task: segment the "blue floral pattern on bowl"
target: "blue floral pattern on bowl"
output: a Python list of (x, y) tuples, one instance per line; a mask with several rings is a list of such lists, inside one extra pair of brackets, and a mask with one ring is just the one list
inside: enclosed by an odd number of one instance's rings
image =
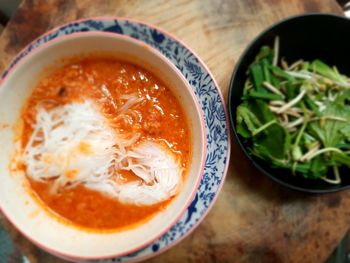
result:
[(61, 36), (76, 33), (74, 32), (100, 31), (126, 35), (144, 42), (155, 48), (168, 58), (181, 72), (188, 81), (193, 89), (203, 110), (206, 125), (207, 147), (207, 154), (203, 177), (195, 197), (182, 217), (171, 229), (157, 240), (148, 246), (138, 251), (128, 255), (108, 260), (90, 262), (122, 262), (138, 260), (146, 258), (157, 252), (160, 252), (183, 238), (187, 233), (195, 228), (206, 213), (218, 192), (223, 181), (228, 163), (229, 153), (229, 133), (224, 102), (220, 94), (213, 78), (199, 59), (188, 49), (182, 44), (171, 36), (157, 29), (145, 24), (129, 20), (114, 18), (94, 18), (73, 22), (62, 26), (37, 39), (32, 43), (16, 57), (6, 71), (3, 73), (2, 78), (6, 76), (8, 72), (18, 61), (40, 45)]

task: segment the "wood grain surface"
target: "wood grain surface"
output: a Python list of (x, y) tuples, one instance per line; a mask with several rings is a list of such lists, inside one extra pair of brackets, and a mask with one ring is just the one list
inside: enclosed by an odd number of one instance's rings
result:
[[(207, 217), (195, 231), (178, 245), (148, 262), (297, 262), (323, 262), (329, 255), (350, 227), (350, 191), (324, 195), (309, 195), (298, 193), (285, 189), (261, 175), (251, 166), (241, 152), (237, 144), (233, 140), (230, 166), (223, 189), (215, 205)], [(266, 27), (283, 18), (297, 14), (313, 12), (342, 13), (335, 0), (208, 0), (149, 1), (55, 0), (44, 0), (40, 1), (28, 0), (23, 2), (0, 37), (0, 70), (4, 69), (17, 52), (36, 37), (54, 27), (71, 20), (95, 16), (112, 15), (133, 18), (157, 25), (182, 40), (198, 54), (208, 66), (217, 80), (226, 100), (229, 82), (233, 68), (243, 50), (252, 39)], [(10, 232), (18, 247), (34, 262), (63, 262), (38, 249), (19, 234), (0, 215), (0, 220)]]

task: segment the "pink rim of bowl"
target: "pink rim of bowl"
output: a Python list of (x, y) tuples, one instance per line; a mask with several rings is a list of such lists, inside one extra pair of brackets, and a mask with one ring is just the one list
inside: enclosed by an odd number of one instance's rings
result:
[[(224, 103), (224, 99), (218, 84), (209, 69), (196, 53), (184, 43), (171, 34), (156, 26), (136, 19), (125, 18), (113, 16), (104, 16), (100, 17), (85, 18), (71, 21), (53, 28), (35, 39), (23, 48), (12, 60), (9, 64), (10, 65), (15, 61), (17, 57), (32, 45), (39, 39), (48, 35), (53, 32), (58, 30), (63, 26), (73, 23), (80, 23), (89, 20), (103, 20), (110, 21), (108, 20), (128, 21), (144, 25), (150, 28), (153, 28), (175, 40), (188, 50), (197, 58), (199, 62), (209, 74), (214, 84), (223, 103)], [(202, 173), (196, 183), (195, 191), (191, 194), (191, 197), (187, 203), (186, 207), (171, 225), (158, 236), (149, 241), (148, 243), (129, 251), (117, 254), (109, 255), (105, 257), (94, 258), (86, 257), (75, 257), (71, 255), (66, 255), (37, 242), (23, 232), (8, 216), (0, 206), (0, 210), (17, 230), (33, 243), (48, 252), (52, 254), (67, 260), (77, 260), (81, 261), (92, 260), (101, 260), (121, 257), (140, 250), (146, 247), (163, 235), (179, 220), (190, 204), (198, 190), (199, 185), (203, 176), (203, 172), (205, 163), (205, 156), (204, 161), (202, 169), (201, 168)], [(200, 219), (193, 226), (188, 232), (168, 246), (152, 254), (143, 256), (139, 258), (130, 260), (129, 262), (138, 262), (158, 255), (165, 252), (179, 243), (186, 237), (191, 234), (207, 215), (215, 203), (223, 186), (227, 173), (230, 161), (231, 145), (231, 140), (229, 128), (228, 114), (227, 109), (224, 104), (224, 110), (226, 119), (227, 133), (227, 139), (228, 143), (227, 148), (227, 158), (221, 182), (212, 201)], [(22, 58), (8, 71), (6, 76), (0, 79), (0, 89), (2, 84), (11, 73), (22, 61), (42, 47), (56, 40), (54, 39), (39, 46)], [(206, 134), (204, 124), (203, 122), (204, 114), (191, 87), (190, 89), (191, 95), (195, 97), (196, 107), (199, 107), (202, 119), (201, 123), (204, 130), (204, 134)], [(152, 51), (154, 48), (139, 40), (133, 39), (134, 40), (140, 42), (144, 45), (148, 45)], [(111, 34), (115, 35), (117, 33), (100, 32), (104, 34)], [(165, 58), (167, 62), (173, 65), (167, 58)], [(158, 51), (154, 50), (162, 56), (165, 56)], [(206, 136), (204, 136), (205, 143), (206, 145)], [(184, 78), (181, 72), (180, 75)], [(206, 147), (203, 148), (206, 152)], [(91, 31), (96, 33), (98, 31)], [(124, 37), (133, 38), (128, 36)], [(186, 82), (188, 87), (187, 79), (186, 81)], [(175, 67), (177, 71), (179, 70)], [(8, 69), (6, 68), (4, 72)]]

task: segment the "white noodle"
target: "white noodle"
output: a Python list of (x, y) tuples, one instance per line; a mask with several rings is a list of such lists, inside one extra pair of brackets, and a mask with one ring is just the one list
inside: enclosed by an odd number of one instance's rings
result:
[[(145, 141), (141, 143), (137, 143), (140, 139), (140, 134), (126, 135), (117, 134), (111, 127), (107, 119), (100, 113), (98, 108), (89, 100), (82, 103), (73, 103), (47, 110), (43, 107), (38, 107), (35, 125), (33, 127), (33, 132), (22, 154), (22, 160), (26, 166), (28, 176), (37, 181), (53, 180), (52, 192), (56, 192), (61, 189), (74, 187), (80, 184), (115, 198), (121, 202), (139, 205), (150, 205), (167, 200), (177, 193), (182, 181), (182, 170), (179, 162), (169, 146), (160, 142)], [(139, 180), (124, 184), (120, 183), (120, 170), (131, 171)], [(132, 96), (127, 100), (121, 111), (126, 111), (141, 101), (140, 99)]]

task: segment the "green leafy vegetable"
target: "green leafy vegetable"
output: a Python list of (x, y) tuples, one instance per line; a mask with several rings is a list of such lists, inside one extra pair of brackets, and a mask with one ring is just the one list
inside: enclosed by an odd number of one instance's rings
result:
[(350, 167), (350, 79), (339, 73), (337, 68), (328, 65), (320, 60), (308, 61), (299, 60), (291, 64), (284, 60), (276, 64), (279, 55), (278, 38), (273, 48), (264, 45), (249, 68), (242, 98), (242, 102), (237, 109), (237, 132), (248, 143), (251, 154), (261, 158), (275, 167), (287, 169), (306, 178), (313, 179), (322, 179), (330, 183), (341, 183), (340, 167)]
[(326, 64), (320, 60), (317, 59), (312, 62), (310, 66), (312, 70), (325, 77), (331, 79), (329, 80), (338, 81), (341, 83), (347, 83), (348, 81), (346, 77), (339, 74), (339, 73), (337, 70), (333, 69)]
[(264, 89), (262, 87), (262, 83), (264, 79), (264, 74), (262, 65), (258, 64), (252, 64), (250, 67), (250, 72), (252, 80), (253, 83), (256, 90), (259, 91), (264, 91)]

